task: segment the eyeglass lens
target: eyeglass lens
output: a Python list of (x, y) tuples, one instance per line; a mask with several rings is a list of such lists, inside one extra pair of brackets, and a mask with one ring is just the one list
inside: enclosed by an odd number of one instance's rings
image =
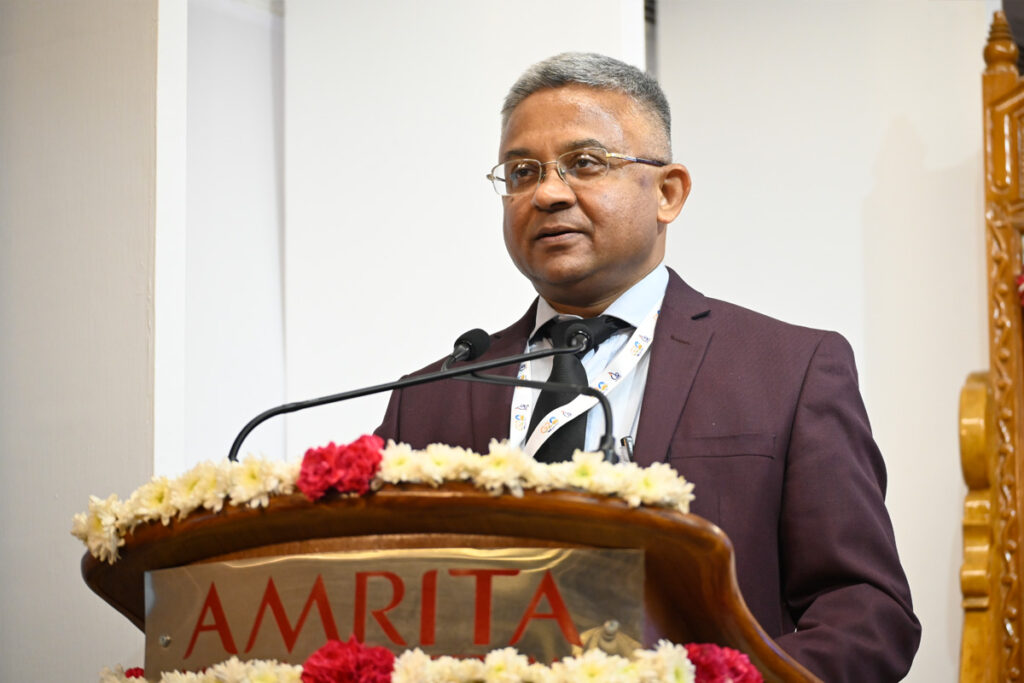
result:
[(568, 152), (558, 157), (555, 161), (544, 164), (534, 159), (515, 159), (496, 166), (492, 172), (492, 180), (497, 191), (504, 196), (531, 190), (540, 182), (545, 172), (543, 167), (551, 163), (555, 164), (561, 177), (568, 183), (583, 182), (604, 176), (607, 172), (609, 167), (607, 152), (599, 148), (585, 148)]

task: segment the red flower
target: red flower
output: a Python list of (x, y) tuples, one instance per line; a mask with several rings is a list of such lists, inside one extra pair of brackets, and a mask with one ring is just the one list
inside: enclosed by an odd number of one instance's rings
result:
[(355, 640), (354, 635), (347, 643), (332, 639), (309, 657), (303, 665), (302, 683), (390, 683), (394, 664), (394, 655), (384, 647), (367, 647)]
[(125, 671), (124, 674), (126, 678), (137, 678), (141, 679), (145, 678), (144, 669), (140, 667), (133, 667), (135, 668), (130, 668)]
[(311, 500), (316, 500), (324, 496), (330, 488), (345, 493), (365, 494), (369, 490), (371, 481), (379, 469), (381, 459), (380, 450), (383, 446), (383, 440), (373, 435), (365, 435), (346, 446), (338, 446), (333, 442), (322, 448), (311, 448), (305, 453), (296, 486)]
[(305, 453), (296, 486), (311, 500), (316, 500), (322, 497), (331, 486), (335, 462), (338, 456), (339, 448), (332, 441), (328, 446), (320, 448), (311, 448)]
[(734, 649), (711, 644), (702, 644), (692, 643), (686, 645), (688, 657), (696, 667), (696, 683), (762, 683), (763, 678), (746, 655)]
[(382, 439), (374, 435), (364, 435), (346, 447), (341, 455), (335, 463), (335, 476), (332, 482), (333, 487), (340, 492), (350, 492), (362, 495), (369, 491), (371, 481), (379, 469), (382, 458), (380, 451), (384, 444)]

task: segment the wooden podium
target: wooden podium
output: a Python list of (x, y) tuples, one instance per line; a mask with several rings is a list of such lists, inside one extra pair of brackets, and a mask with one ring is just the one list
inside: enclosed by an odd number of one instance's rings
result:
[(437, 489), (419, 485), (386, 486), (368, 496), (334, 498), (312, 504), (300, 494), (271, 498), (267, 509), (226, 507), (220, 514), (199, 510), (184, 520), (138, 527), (128, 538), (118, 561), (111, 566), (85, 554), (81, 568), (87, 585), (140, 628), (145, 628), (144, 578), (147, 571), (208, 562), (327, 552), (389, 549), (555, 547), (644, 550), (644, 600), (647, 618), (659, 635), (676, 643), (711, 642), (744, 651), (769, 681), (819, 681), (784, 652), (763, 631), (747, 609), (736, 584), (731, 543), (720, 529), (699, 517), (656, 508), (629, 508), (623, 501), (586, 493), (552, 492), (496, 497), (466, 484), (449, 484)]

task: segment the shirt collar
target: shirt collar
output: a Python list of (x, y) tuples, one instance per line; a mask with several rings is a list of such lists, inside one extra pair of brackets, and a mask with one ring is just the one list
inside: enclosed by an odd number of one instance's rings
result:
[[(601, 315), (610, 315), (618, 318), (637, 328), (649, 312), (663, 300), (669, 278), (666, 266), (662, 263), (642, 279), (625, 292), (603, 311)], [(531, 340), (543, 324), (554, 318), (579, 318), (579, 316), (560, 314), (541, 296), (538, 302), (535, 324), (530, 336)]]

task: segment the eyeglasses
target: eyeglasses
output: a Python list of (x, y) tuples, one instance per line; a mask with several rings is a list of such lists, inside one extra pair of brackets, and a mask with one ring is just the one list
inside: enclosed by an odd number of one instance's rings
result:
[(659, 167), (666, 166), (665, 162), (629, 156), (611, 152), (599, 147), (588, 147), (571, 151), (563, 154), (553, 161), (543, 162), (533, 159), (515, 159), (496, 165), (487, 176), (492, 183), (496, 192), (503, 197), (533, 191), (544, 178), (546, 166), (555, 164), (559, 177), (573, 189), (602, 178), (608, 173), (611, 158), (631, 163), (640, 163)]

